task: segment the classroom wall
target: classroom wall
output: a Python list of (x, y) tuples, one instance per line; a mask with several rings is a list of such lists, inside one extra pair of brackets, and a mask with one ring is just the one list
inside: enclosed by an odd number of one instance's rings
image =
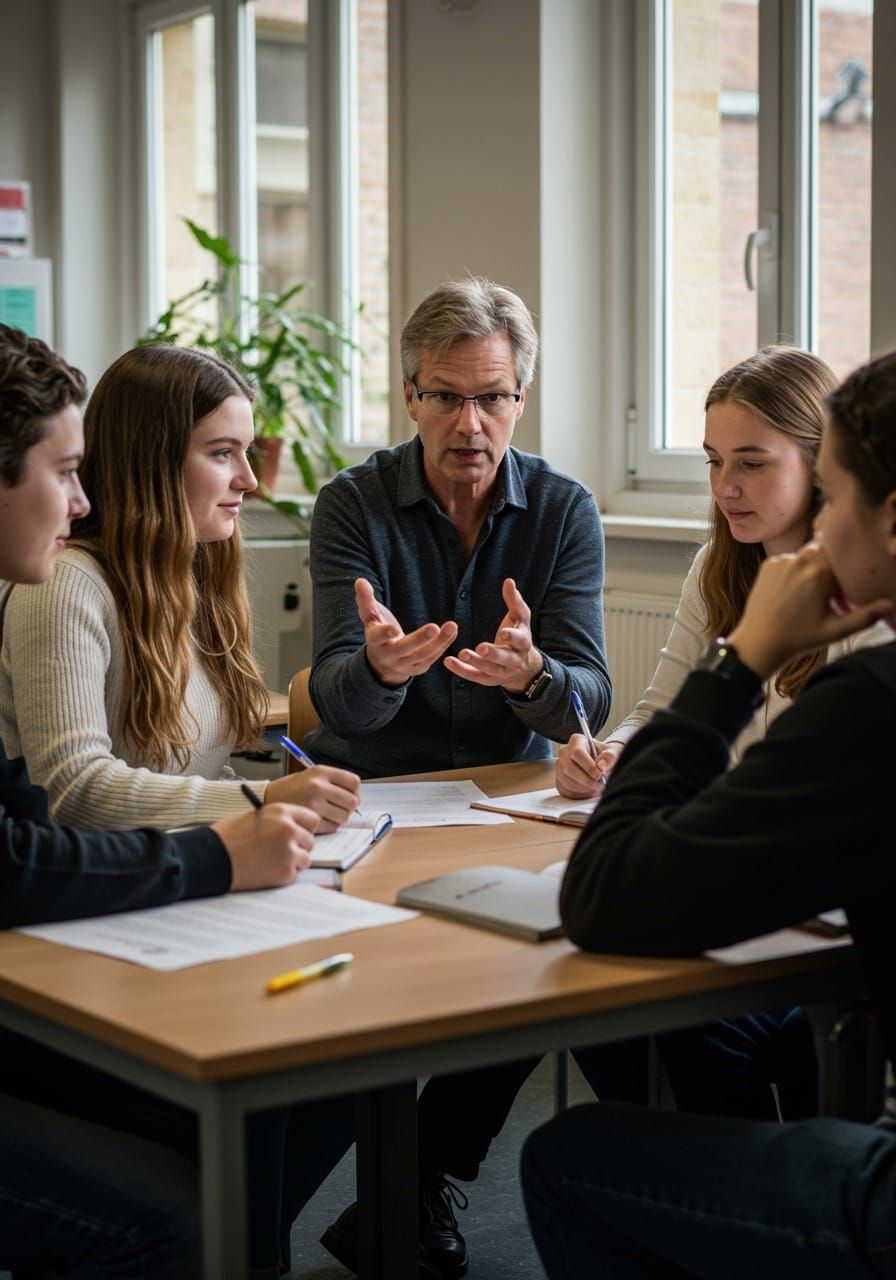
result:
[[(588, 386), (599, 373), (596, 355), (613, 336), (600, 333), (597, 300), (611, 253), (601, 262), (600, 120), (598, 7), (590, 0), (475, 0), (471, 7), (451, 9), (419, 0), (390, 0), (392, 320), (396, 332), (416, 301), (439, 281), (468, 271), (483, 272), (515, 288), (534, 311), (545, 336), (539, 368), (516, 442), (582, 479), (602, 496), (600, 423), (589, 405)], [(128, 122), (123, 112), (127, 7), (119, 0), (30, 0), (0, 0), (0, 29), (14, 33), (0, 47), (0, 174), (34, 182), (38, 252), (56, 260), (56, 345), (94, 379), (134, 339), (133, 281), (136, 274)], [(692, 548), (685, 544), (614, 538), (608, 549), (608, 580), (613, 584), (676, 594)]]

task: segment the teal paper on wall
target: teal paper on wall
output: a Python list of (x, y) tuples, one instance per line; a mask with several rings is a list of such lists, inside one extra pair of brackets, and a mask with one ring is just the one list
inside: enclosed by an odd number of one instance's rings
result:
[(0, 322), (23, 330), (30, 336), (37, 336), (37, 289), (32, 286), (22, 286), (18, 287), (0, 287)]

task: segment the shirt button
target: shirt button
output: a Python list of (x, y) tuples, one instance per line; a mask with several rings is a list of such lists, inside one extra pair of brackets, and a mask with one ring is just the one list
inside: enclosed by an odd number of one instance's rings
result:
[(465, 589), (461, 589), (458, 594), (460, 600), (465, 600), (467, 597), (467, 593)]
[(464, 750), (465, 746), (464, 742), (457, 742), (455, 746), (455, 751), (459, 752)]
[(456, 687), (460, 688), (464, 688), (467, 682), (462, 678), (458, 677), (456, 680)]

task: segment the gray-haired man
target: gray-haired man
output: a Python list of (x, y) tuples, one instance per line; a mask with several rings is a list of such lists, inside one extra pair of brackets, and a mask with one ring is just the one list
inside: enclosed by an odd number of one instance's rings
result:
[(487, 281), (472, 279), (440, 286), (421, 303), (402, 330), (401, 347), (405, 404), (418, 432), (414, 440), (375, 453), (363, 464), (347, 469), (322, 489), (315, 506), (311, 540), (311, 569), (314, 585), (314, 657), (310, 691), (322, 722), (307, 744), (317, 759), (344, 765), (366, 776), (548, 757), (551, 740), (564, 741), (577, 729), (569, 694), (576, 688), (596, 728), (609, 711), (611, 689), (604, 653), (602, 600), (603, 540), (597, 504), (584, 486), (510, 444), (534, 371), (538, 340), (529, 312), (515, 293)]
[[(311, 541), (311, 568), (314, 585), (314, 658), (310, 689), (322, 723), (307, 742), (314, 757), (372, 776), (549, 757), (551, 740), (565, 741), (578, 727), (569, 696), (576, 688), (596, 729), (606, 720), (611, 694), (602, 634), (603, 537), (596, 503), (586, 487), (510, 445), (534, 372), (538, 341), (529, 311), (515, 293), (483, 279), (441, 285), (418, 306), (401, 333), (404, 398), (418, 435), (343, 472), (323, 488), (316, 502)], [(459, 1194), (443, 1175), (473, 1179), (534, 1060), (431, 1080), (421, 1094), (418, 1113), (421, 1178), (421, 1276), (459, 1277), (466, 1269), (466, 1248), (451, 1205)], [(350, 1267), (355, 1259), (353, 1207), (328, 1229), (322, 1242)]]

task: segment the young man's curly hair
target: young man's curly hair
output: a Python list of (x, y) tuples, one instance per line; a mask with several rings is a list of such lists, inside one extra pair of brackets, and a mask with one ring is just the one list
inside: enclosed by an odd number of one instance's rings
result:
[(30, 337), (21, 330), (0, 323), (0, 476), (7, 485), (16, 485), (24, 473), (26, 453), (48, 435), (50, 419), (71, 404), (81, 407), (86, 397), (87, 383), (82, 372), (68, 364), (39, 339)]

